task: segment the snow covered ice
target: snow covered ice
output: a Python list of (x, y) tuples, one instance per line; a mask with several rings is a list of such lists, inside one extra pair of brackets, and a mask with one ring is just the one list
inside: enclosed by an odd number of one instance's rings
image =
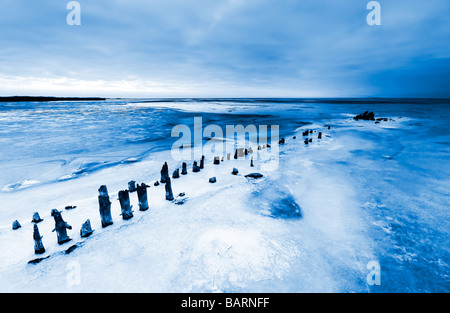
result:
[[(450, 103), (437, 100), (397, 100), (393, 101), (359, 100), (234, 99), (130, 100), (123, 99), (92, 102), (0, 103), (0, 285), (1, 292), (364, 292), (449, 292), (449, 193)], [(285, 144), (257, 151), (257, 143), (252, 142), (255, 167), (250, 167), (250, 157), (226, 160), (214, 166), (215, 153), (205, 152), (205, 168), (198, 173), (192, 173), (192, 160), (187, 161), (188, 174), (171, 180), (174, 196), (185, 200), (179, 205), (165, 200), (164, 184), (153, 185), (160, 177), (161, 167), (167, 160), (170, 174), (183, 163), (172, 159), (170, 149), (176, 138), (170, 138), (171, 129), (179, 123), (193, 127), (194, 117), (202, 116), (203, 125), (278, 125)], [(117, 194), (131, 181), (147, 183), (149, 210), (140, 212), (136, 193), (130, 193), (134, 218), (123, 220)], [(101, 227), (97, 196), (100, 185), (108, 186), (114, 224), (106, 228)], [(72, 229), (67, 232), (72, 241), (58, 246), (51, 209), (58, 209)], [(38, 224), (46, 252), (38, 256), (34, 254), (32, 214), (38, 211), (43, 221)], [(381, 285), (369, 285), (367, 263), (377, 260), (381, 267)], [(389, 120), (378, 122), (351, 119), (368, 110)], [(88, 238), (80, 238), (80, 228), (89, 218), (94, 233)], [(74, 263), (78, 267), (79, 281), (73, 284), (69, 279)], [(306, 146), (302, 133), (309, 129), (316, 131), (308, 137), (314, 140)], [(249, 173), (263, 173), (260, 179), (244, 178)], [(36, 264), (27, 264), (38, 257), (47, 258)], [(21, 228), (12, 230), (14, 220), (20, 221)], [(275, 149), (279, 149), (279, 161), (274, 162)], [(215, 184), (208, 183), (211, 177), (218, 178)], [(232, 175), (233, 167), (239, 170), (238, 175)], [(323, 133), (321, 141), (317, 137), (319, 131)], [(65, 211), (65, 206), (77, 206)]]

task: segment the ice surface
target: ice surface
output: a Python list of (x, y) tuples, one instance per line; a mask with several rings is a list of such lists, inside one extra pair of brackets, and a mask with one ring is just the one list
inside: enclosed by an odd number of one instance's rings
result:
[[(191, 101), (151, 105), (122, 101), (105, 104), (38, 104), (15, 109), (10, 106), (0, 111), (2, 143), (11, 149), (1, 152), (0, 233), (0, 291), (99, 292), (327, 292), (449, 291), (449, 182), (450, 114), (449, 105), (433, 101), (425, 112), (423, 102), (398, 104), (286, 102), (255, 101)], [(169, 174), (182, 164), (173, 160), (169, 151), (171, 126), (181, 123), (191, 124), (194, 116), (203, 116), (203, 124), (277, 124), (287, 143), (279, 147), (279, 159), (274, 157), (279, 145), (259, 152), (254, 147), (255, 167), (250, 167), (250, 158), (225, 161), (219, 165), (213, 165), (214, 153), (206, 153), (205, 170), (192, 174), (192, 160), (187, 161), (189, 174), (172, 180), (174, 195), (185, 193), (185, 201), (181, 206), (165, 200), (164, 185), (153, 186), (165, 161), (169, 163)], [(139, 212), (136, 192), (130, 194), (135, 216), (126, 222), (122, 220), (117, 195), (131, 180), (148, 183), (149, 211)], [(105, 184), (108, 188), (112, 204), (113, 225), (102, 229), (98, 210), (97, 189)], [(57, 245), (51, 210), (56, 208), (73, 228), (67, 232), (73, 240), (61, 246)], [(41, 256), (34, 256), (31, 217), (37, 210), (44, 221), (38, 224), (47, 252)], [(380, 261), (382, 273), (382, 286), (369, 286), (366, 280), (368, 261)], [(370, 110), (391, 121), (378, 123), (352, 120), (352, 116)], [(88, 218), (95, 232), (88, 238), (80, 238), (79, 229)], [(306, 146), (303, 142), (302, 131), (313, 128), (313, 142)], [(73, 264), (79, 265), (79, 283), (72, 283)], [(245, 179), (245, 174), (260, 172), (265, 176), (257, 180)], [(12, 231), (12, 222), (17, 219), (23, 227)], [(31, 259), (48, 257), (38, 264), (27, 264)], [(67, 255), (66, 250), (77, 243), (77, 248)], [(215, 184), (208, 183), (209, 177), (218, 177)], [(317, 131), (323, 132), (323, 140), (317, 140)], [(63, 210), (66, 205), (78, 206), (72, 210)], [(238, 175), (231, 174), (234, 167), (240, 170)]]

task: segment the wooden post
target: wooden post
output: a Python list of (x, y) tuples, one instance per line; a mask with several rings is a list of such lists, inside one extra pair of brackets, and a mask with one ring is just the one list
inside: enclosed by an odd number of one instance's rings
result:
[(253, 167), (254, 167), (253, 158), (252, 156), (250, 166)]
[(198, 166), (196, 161), (193, 162), (193, 167), (192, 171), (195, 172), (200, 172), (200, 170), (199, 166)]
[(322, 132), (319, 132), (318, 135), (318, 139), (322, 139)]
[(80, 231), (80, 235), (82, 238), (89, 237), (93, 232), (92, 227), (91, 229), (91, 224), (89, 219), (88, 218), (84, 224), (82, 224)]
[(148, 207), (147, 188), (146, 184), (142, 183), (140, 186), (138, 183), (137, 188), (137, 192), (139, 204), (139, 209), (140, 211), (144, 211), (148, 210), (149, 206)]
[(128, 188), (129, 192), (131, 193), (136, 191), (136, 182), (134, 181), (130, 181), (128, 184), (129, 187)]
[(202, 155), (200, 162), (199, 168), (202, 169), (204, 168), (204, 165), (205, 157), (206, 156)]
[(53, 216), (55, 221), (55, 229), (51, 230), (53, 231), (57, 230), (56, 231), (57, 235), (58, 244), (63, 244), (71, 240), (68, 236), (67, 233), (67, 229), (72, 229), (72, 227), (65, 222), (62, 217), (61, 212), (55, 209), (54, 208), (51, 212), (51, 216)]
[(187, 175), (188, 174), (187, 169), (187, 165), (184, 161), (182, 165), (182, 170), (181, 174), (183, 175)]
[(235, 150), (234, 159), (238, 159), (238, 150), (237, 149)]
[(218, 156), (217, 155), (214, 159), (214, 163), (215, 165), (219, 165), (220, 163), (220, 157)]
[(172, 191), (171, 182), (170, 178), (168, 178), (165, 186), (166, 196), (166, 200), (171, 201), (175, 200), (174, 199), (173, 193)]
[(161, 183), (166, 183), (166, 182), (169, 177), (169, 174), (168, 165), (166, 161), (161, 170)]
[(121, 190), (123, 191), (119, 191), (118, 195), (120, 204), (121, 206), (121, 212), (122, 218), (125, 220), (131, 219), (133, 216), (132, 206), (130, 205), (129, 192), (128, 190)]
[(42, 237), (39, 232), (38, 225), (36, 224), (34, 224), (34, 230), (33, 234), (34, 244), (35, 254), (42, 254), (46, 251), (42, 242)]
[(113, 221), (111, 215), (111, 204), (108, 193), (107, 187), (104, 185), (99, 188), (99, 194), (98, 198), (99, 204), (99, 208), (101, 219), (103, 229), (104, 228), (108, 226), (113, 224)]
[(176, 179), (179, 178), (180, 178), (179, 169), (176, 169), (173, 173), (172, 178)]
[(32, 221), (34, 223), (39, 223), (44, 220), (42, 219), (41, 219), (38, 212), (36, 212), (33, 214)]

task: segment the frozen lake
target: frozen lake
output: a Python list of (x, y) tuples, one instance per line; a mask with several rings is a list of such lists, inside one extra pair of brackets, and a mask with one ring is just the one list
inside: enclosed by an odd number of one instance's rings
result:
[[(450, 196), (450, 102), (442, 100), (312, 99), (121, 99), (87, 102), (0, 103), (0, 291), (52, 291), (217, 292), (448, 292), (450, 288), (449, 268)], [(220, 165), (213, 165), (214, 154), (206, 152), (206, 167), (199, 173), (191, 173), (193, 159), (188, 161), (189, 174), (172, 181), (174, 194), (186, 193), (187, 201), (181, 206), (164, 200), (164, 186), (154, 187), (153, 182), (159, 179), (162, 164), (167, 160), (170, 173), (182, 163), (171, 158), (170, 148), (177, 138), (170, 137), (174, 125), (183, 124), (194, 130), (194, 117), (202, 117), (203, 127), (214, 124), (224, 129), (228, 125), (279, 125), (280, 137), (286, 138), (286, 144), (277, 146), (278, 163), (273, 167), (275, 149), (264, 149), (252, 169), (248, 159), (226, 160)], [(150, 209), (139, 213), (135, 194), (130, 194), (135, 215), (132, 220), (122, 221), (117, 195), (131, 180), (147, 183)], [(38, 224), (49, 258), (36, 265), (26, 264), (34, 258), (31, 216), (37, 211), (45, 221)], [(111, 197), (114, 225), (101, 229), (97, 196), (100, 185), (107, 185)], [(64, 219), (74, 228), (69, 232), (72, 242), (58, 246), (50, 211), (56, 208), (61, 211)], [(369, 285), (367, 264), (372, 261), (379, 262), (381, 269), (381, 285)], [(352, 116), (371, 110), (388, 121), (354, 121)], [(95, 232), (88, 240), (80, 238), (79, 229), (88, 217)], [(67, 282), (74, 264), (79, 271), (79, 281), (74, 284)], [(306, 146), (301, 132), (309, 129), (317, 131), (309, 136), (314, 140)], [(265, 178), (249, 181), (243, 175), (259, 171)], [(63, 251), (78, 242), (78, 248), (68, 255)], [(13, 220), (18, 220), (23, 228), (11, 230)], [(230, 175), (233, 167), (239, 168), (240, 176)], [(217, 176), (217, 184), (210, 184), (207, 179)], [(75, 210), (63, 210), (66, 205), (77, 205)], [(316, 139), (319, 131), (324, 133), (322, 140)]]

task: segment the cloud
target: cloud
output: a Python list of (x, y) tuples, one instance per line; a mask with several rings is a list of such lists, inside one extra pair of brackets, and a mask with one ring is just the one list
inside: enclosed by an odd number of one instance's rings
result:
[(82, 26), (70, 26), (66, 25), (66, 3), (62, 1), (2, 0), (0, 4), (0, 76), (3, 80), (0, 89), (1, 94), (26, 94), (33, 92), (42, 94), (73, 93), (83, 95), (83, 92), (130, 96), (280, 96), (415, 96), (450, 95), (446, 87), (441, 84), (420, 84), (423, 78), (438, 82), (446, 81), (447, 70), (435, 70), (444, 64), (446, 69), (450, 55), (450, 23), (446, 13), (450, 11), (450, 3), (445, 0), (420, 1), (416, 0), (380, 1), (382, 10), (382, 26), (371, 27), (366, 24), (366, 1), (297, 0), (198, 0), (134, 1), (114, 0), (80, 1), (82, 13)]

